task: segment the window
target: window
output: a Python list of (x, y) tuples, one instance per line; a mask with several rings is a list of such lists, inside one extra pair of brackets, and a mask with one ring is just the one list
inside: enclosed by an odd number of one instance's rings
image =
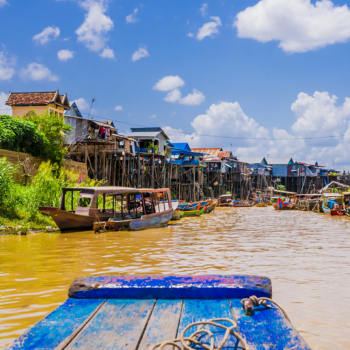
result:
[(80, 207), (89, 207), (91, 203), (91, 198), (81, 197), (83, 198), (80, 198), (78, 205)]

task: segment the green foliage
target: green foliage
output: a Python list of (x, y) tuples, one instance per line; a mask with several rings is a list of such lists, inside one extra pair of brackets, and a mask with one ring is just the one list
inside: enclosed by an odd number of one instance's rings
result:
[(286, 187), (283, 185), (278, 185), (275, 187), (279, 190), (286, 190)]
[(57, 116), (55, 113), (51, 114), (47, 112), (39, 115), (31, 112), (24, 117), (26, 121), (32, 122), (37, 128), (39, 130), (45, 135), (48, 140), (48, 144), (45, 151), (47, 157), (52, 163), (56, 163), (60, 166), (64, 157), (67, 153), (67, 149), (64, 146), (66, 138), (73, 129), (71, 125), (65, 122), (64, 117)]
[(11, 163), (6, 160), (8, 159), (4, 158), (0, 158), (0, 207), (6, 208), (12, 208), (14, 203), (13, 202), (12, 191), (14, 183), (14, 178), (18, 170), (18, 168)]
[(152, 151), (154, 148), (155, 147), (154, 142), (151, 142), (148, 144), (147, 151)]
[(28, 153), (35, 157), (47, 155), (45, 150), (50, 143), (43, 133), (38, 130), (35, 124), (31, 123), (19, 118), (13, 118), (12, 116), (4, 115), (0, 115), (0, 148), (12, 151)]

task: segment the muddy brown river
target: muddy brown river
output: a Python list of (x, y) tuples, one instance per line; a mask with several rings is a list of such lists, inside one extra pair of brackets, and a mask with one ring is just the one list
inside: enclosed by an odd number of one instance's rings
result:
[(330, 217), (322, 214), (294, 211), (275, 211), (272, 207), (254, 208), (218, 208), (215, 213), (196, 218), (185, 218), (166, 228), (145, 231), (96, 234), (89, 232), (65, 234), (51, 234), (43, 233), (25, 236), (0, 236), (0, 349), (7, 345), (63, 302), (66, 298), (69, 285), (77, 277), (93, 275), (124, 274), (251, 274), (268, 276), (272, 280), (273, 297), (287, 312), (293, 324), (313, 349), (350, 349), (350, 218)]

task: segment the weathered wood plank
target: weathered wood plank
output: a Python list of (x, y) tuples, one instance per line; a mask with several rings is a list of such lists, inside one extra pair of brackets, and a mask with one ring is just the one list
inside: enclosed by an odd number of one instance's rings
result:
[(136, 350), (137, 346), (139, 342), (155, 303), (155, 300), (107, 300), (103, 306), (91, 321), (69, 345), (66, 349), (82, 349), (86, 350), (91, 349)]
[(287, 320), (279, 309), (274, 306), (270, 309), (268, 309), (262, 306), (255, 308), (253, 316), (246, 316), (241, 304), (241, 299), (230, 300), (232, 311), (236, 319), (240, 331), (242, 335), (248, 343), (250, 349), (269, 349), (280, 350), (287, 349), (310, 350), (310, 349), (304, 340), (294, 328), (291, 323)]
[(187, 299), (192, 298), (196, 299), (243, 298), (253, 295), (260, 297), (271, 297), (272, 289), (270, 278), (258, 276), (219, 276), (215, 275), (193, 276), (169, 276), (157, 275), (149, 276), (127, 275), (125, 276), (106, 276), (78, 278), (72, 284), (69, 289), (69, 297), (80, 298), (100, 298), (111, 299), (115, 298), (138, 299)]
[[(233, 320), (233, 317), (229, 303), (227, 299), (208, 300), (198, 299), (193, 299), (191, 300), (184, 300), (183, 308), (178, 331), (178, 337), (186, 327), (186, 326), (194, 322), (205, 321), (216, 318), (228, 318)], [(242, 349), (241, 343), (233, 336), (231, 334), (222, 350)], [(216, 340), (214, 346), (218, 346), (222, 339), (225, 333), (225, 330), (208, 326), (206, 328), (213, 332)], [(195, 327), (185, 333), (185, 337), (189, 335), (197, 329)], [(231, 325), (227, 322), (222, 322), (226, 327)], [(202, 339), (208, 341), (207, 337)]]
[(82, 299), (67, 299), (60, 307), (56, 309), (42, 320), (35, 325), (13, 343), (14, 344), (7, 349), (10, 350), (20, 349), (33, 350), (43, 349), (47, 350), (56, 349), (62, 349), (73, 336), (78, 333), (91, 318), (99, 308), (103, 304), (104, 300)]
[[(149, 350), (152, 345), (168, 340), (176, 338), (181, 313), (182, 305), (182, 300), (158, 300), (153, 311), (148, 323), (140, 344), (137, 350)], [(173, 349), (172, 345), (171, 347), (165, 347), (164, 350), (168, 350)]]

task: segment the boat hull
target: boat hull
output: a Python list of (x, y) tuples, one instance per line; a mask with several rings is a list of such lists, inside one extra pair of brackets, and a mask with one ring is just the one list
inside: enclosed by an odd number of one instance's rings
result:
[[(56, 224), (62, 232), (68, 231), (87, 230), (92, 230), (94, 222), (97, 221), (95, 217), (76, 214), (72, 212), (65, 211), (58, 208), (46, 207), (39, 207), (40, 211), (45, 214), (50, 215)], [(106, 218), (98, 218), (101, 220), (109, 219), (107, 215)]]
[(204, 213), (205, 209), (205, 207), (200, 210), (190, 211), (182, 211), (184, 217), (196, 216), (200, 216)]
[(213, 203), (213, 204), (209, 206), (205, 209), (204, 213), (207, 214), (211, 213), (215, 208), (216, 207), (216, 203)]
[(336, 215), (341, 216), (346, 214), (346, 211), (343, 209), (340, 210), (332, 209), (329, 208), (323, 204), (322, 205), (323, 212), (327, 215), (331, 215), (334, 216)]
[(251, 207), (254, 205), (250, 204), (235, 204), (231, 205), (231, 207)]
[(294, 203), (288, 203), (288, 204), (284, 202), (283, 201), (282, 206), (279, 206), (278, 202), (277, 204), (276, 202), (273, 206), (275, 210), (290, 210), (294, 209), (295, 205)]

